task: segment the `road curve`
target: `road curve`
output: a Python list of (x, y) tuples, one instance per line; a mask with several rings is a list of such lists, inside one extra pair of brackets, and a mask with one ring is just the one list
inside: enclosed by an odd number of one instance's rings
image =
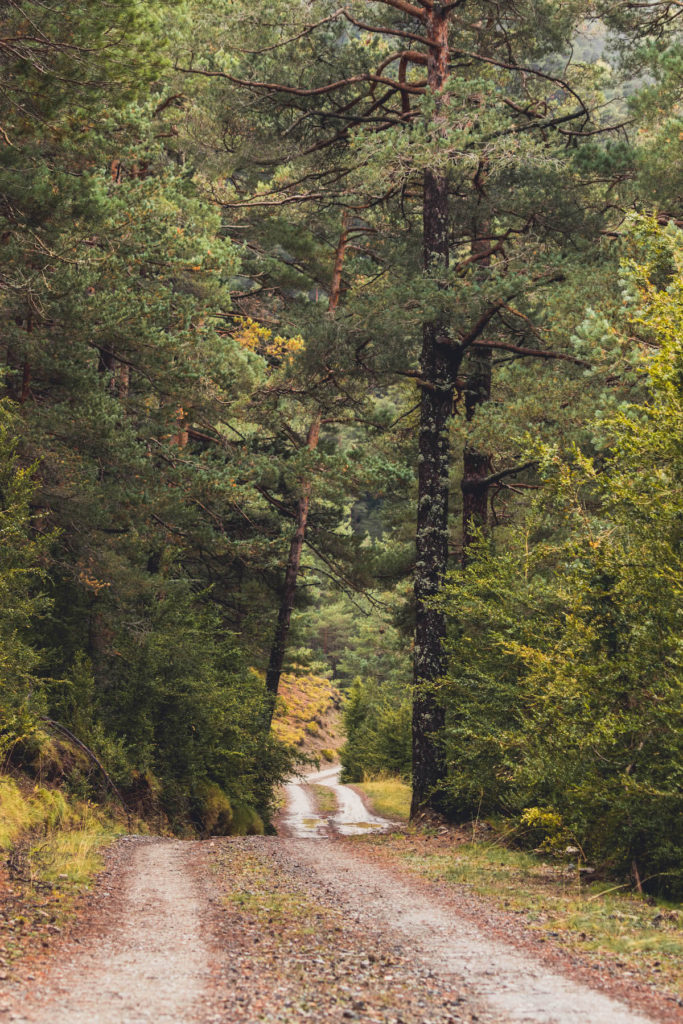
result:
[[(394, 823), (369, 812), (359, 794), (350, 787), (339, 783), (340, 766), (335, 766), (308, 775), (300, 780), (292, 780), (286, 787), (287, 807), (283, 822), (286, 830), (293, 838), (319, 839), (326, 838), (332, 833), (350, 836), (386, 830)], [(329, 787), (334, 793), (337, 801), (337, 810), (333, 815), (325, 816), (318, 813), (313, 797), (309, 788), (313, 784)]]

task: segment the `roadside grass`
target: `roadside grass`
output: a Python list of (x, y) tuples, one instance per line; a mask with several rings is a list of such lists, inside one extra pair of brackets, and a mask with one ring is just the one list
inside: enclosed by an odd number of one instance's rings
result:
[(591, 959), (606, 960), (621, 972), (627, 971), (644, 976), (659, 987), (666, 987), (683, 996), (683, 905), (653, 899), (625, 891), (613, 882), (586, 882), (575, 865), (547, 860), (538, 855), (509, 849), (492, 840), (472, 841), (472, 830), (449, 830), (445, 836), (432, 828), (374, 837), (372, 841), (423, 877), (464, 887), (491, 902), (505, 912), (518, 915), (521, 924), (532, 931), (542, 940), (552, 939)]
[(401, 821), (407, 821), (410, 813), (411, 795), (411, 787), (398, 777), (380, 777), (359, 783), (353, 785), (366, 796), (373, 812), (380, 816)]
[(14, 842), (23, 834), (38, 827), (49, 829), (62, 828), (70, 822), (72, 815), (71, 809), (63, 794), (59, 790), (52, 791), (39, 787), (34, 788), (32, 792), (21, 788), (12, 778), (0, 778), (0, 849), (9, 852)]
[(333, 815), (337, 810), (337, 799), (332, 787), (312, 783), (311, 788), (313, 792), (318, 811), (322, 815)]
[(40, 946), (48, 946), (73, 915), (78, 896), (86, 889), (103, 866), (102, 854), (105, 847), (125, 831), (125, 827), (105, 810), (87, 802), (70, 798), (64, 791), (19, 782), (7, 776), (0, 776), (0, 860), (5, 866), (0, 868), (0, 966), (8, 967), (26, 953), (34, 952)]
[(55, 885), (61, 885), (65, 882), (73, 887), (85, 887), (103, 868), (102, 850), (121, 833), (124, 829), (113, 829), (94, 819), (82, 828), (75, 828), (66, 832), (53, 834), (44, 842), (33, 847), (30, 852), (30, 860), (41, 881)]
[(86, 801), (70, 800), (62, 790), (38, 786), (22, 788), (13, 778), (0, 778), (0, 850), (15, 866), (15, 873), (20, 874), (25, 881), (50, 884), (59, 880), (78, 885), (86, 884), (103, 866), (99, 852), (125, 830), (122, 824), (116, 822), (105, 811)]

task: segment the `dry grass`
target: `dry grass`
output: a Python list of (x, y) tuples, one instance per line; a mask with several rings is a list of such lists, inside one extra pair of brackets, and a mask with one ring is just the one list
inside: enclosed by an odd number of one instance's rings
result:
[(6, 776), (0, 776), (0, 969), (11, 972), (14, 963), (59, 941), (62, 928), (72, 919), (78, 904), (78, 896), (92, 881), (103, 865), (102, 851), (125, 829), (103, 810), (89, 803), (69, 798), (62, 790), (35, 786), (26, 781), (20, 783)]
[(521, 923), (542, 936), (553, 939), (596, 961), (606, 959), (620, 970), (629, 970), (683, 995), (683, 905), (655, 901), (615, 887), (614, 883), (584, 881), (574, 866), (545, 860), (535, 855), (508, 849), (493, 840), (472, 842), (463, 830), (441, 836), (432, 829), (374, 838), (376, 842), (424, 877), (463, 886), (492, 902), (505, 911), (519, 916)]
[(355, 784), (366, 796), (373, 812), (381, 816), (400, 821), (407, 821), (410, 813), (411, 795), (411, 788), (402, 779), (395, 777), (381, 777)]
[(21, 866), (21, 874), (31, 883), (53, 884), (58, 881), (78, 885), (86, 884), (102, 867), (100, 851), (124, 831), (123, 826), (117, 824), (104, 812), (90, 803), (68, 799), (64, 792), (58, 789), (51, 790), (40, 786), (22, 787), (11, 778), (3, 777), (0, 781), (0, 851)]
[(294, 672), (283, 674), (280, 681), (278, 703), (273, 722), (273, 731), (279, 739), (308, 753), (321, 756), (326, 760), (334, 760), (335, 752), (342, 742), (339, 732), (339, 693), (337, 687), (329, 679), (297, 668)]

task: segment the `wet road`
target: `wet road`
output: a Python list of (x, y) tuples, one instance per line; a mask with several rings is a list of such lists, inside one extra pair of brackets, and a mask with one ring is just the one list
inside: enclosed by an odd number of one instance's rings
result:
[[(320, 839), (329, 837), (331, 832), (349, 836), (384, 830), (390, 827), (393, 823), (369, 812), (358, 793), (339, 782), (340, 766), (335, 766), (307, 776), (302, 780), (292, 781), (286, 786), (287, 806), (284, 821), (287, 830), (294, 838)], [(337, 804), (336, 812), (328, 816), (319, 814), (309, 785), (320, 785), (328, 787), (334, 792)]]

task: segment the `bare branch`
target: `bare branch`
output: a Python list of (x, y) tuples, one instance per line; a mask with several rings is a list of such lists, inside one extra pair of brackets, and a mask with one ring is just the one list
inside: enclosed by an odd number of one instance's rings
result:
[(513, 476), (526, 470), (538, 466), (538, 460), (531, 460), (520, 465), (499, 471), (484, 478), (471, 478), (462, 480), (462, 489), (463, 493), (469, 493), (484, 490), (510, 476)]
[(591, 368), (592, 364), (584, 360), (567, 353), (562, 353), (546, 350), (520, 346), (510, 343), (484, 340), (480, 339), (473, 343), (473, 347), (485, 349), (508, 351), (523, 357), (531, 357), (549, 360), (562, 360), (586, 368)]

